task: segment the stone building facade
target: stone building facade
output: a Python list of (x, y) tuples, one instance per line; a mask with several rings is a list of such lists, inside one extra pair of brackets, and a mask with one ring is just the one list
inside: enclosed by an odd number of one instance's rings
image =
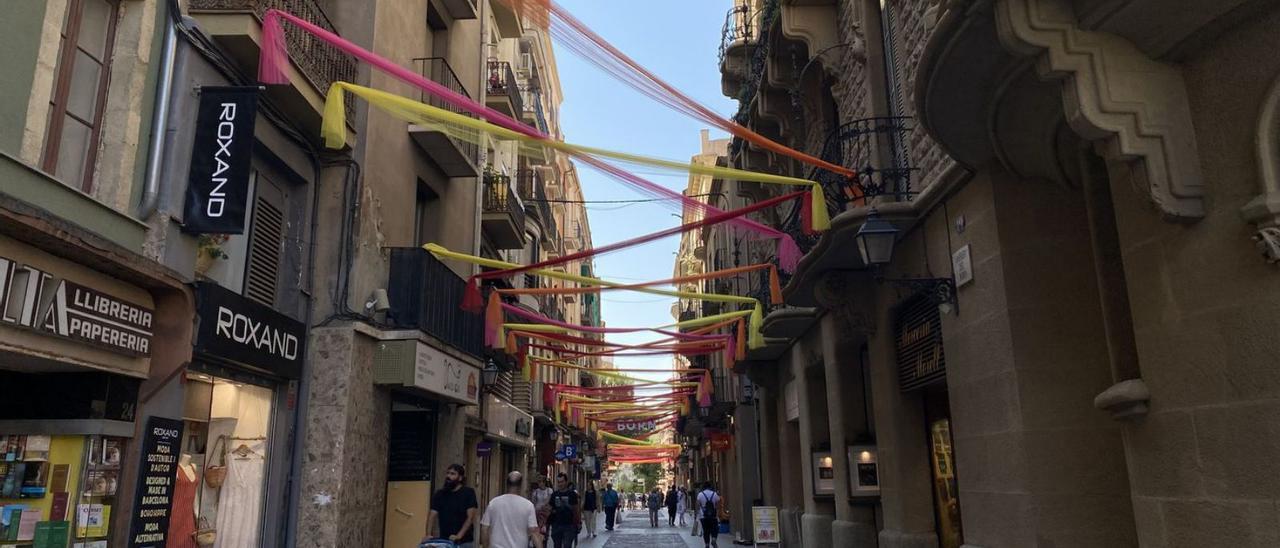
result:
[[(784, 288), (787, 304), (765, 318), (766, 348), (754, 351), (737, 369), (755, 383), (765, 503), (782, 508), (784, 545), (987, 547), (1070, 546), (1270, 546), (1279, 530), (1269, 470), (1278, 452), (1260, 418), (1276, 412), (1267, 365), (1275, 356), (1276, 261), (1277, 69), (1262, 53), (1276, 47), (1274, 2), (1211, 1), (1177, 10), (1149, 1), (1006, 0), (963, 2), (857, 0), (822, 2), (745, 2), (729, 14), (721, 69), (726, 94), (742, 100), (738, 121), (780, 142), (862, 172), (858, 186), (879, 195), (860, 200), (850, 183), (735, 141), (728, 160), (732, 166), (817, 178), (826, 188), (833, 217), (833, 229), (815, 239), (793, 230), (806, 254)], [(859, 253), (856, 235), (873, 214), (898, 230), (891, 262), (870, 266)], [(755, 185), (721, 182), (747, 202), (769, 195)], [(782, 212), (779, 226), (795, 230), (794, 215)]]

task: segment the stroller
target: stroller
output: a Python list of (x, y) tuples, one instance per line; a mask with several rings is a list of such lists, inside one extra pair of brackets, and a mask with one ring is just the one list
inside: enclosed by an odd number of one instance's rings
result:
[(426, 539), (418, 545), (418, 548), (457, 548), (458, 545), (448, 539), (442, 538)]

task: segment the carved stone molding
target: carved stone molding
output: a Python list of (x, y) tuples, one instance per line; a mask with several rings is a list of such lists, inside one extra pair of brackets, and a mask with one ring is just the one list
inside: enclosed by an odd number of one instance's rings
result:
[(1116, 383), (1095, 397), (1094, 406), (1099, 409), (1109, 412), (1114, 420), (1130, 420), (1140, 418), (1148, 414), (1151, 394), (1144, 381), (1140, 379), (1131, 379)]
[(804, 42), (811, 55), (817, 52), (840, 43), (836, 26), (837, 18), (837, 2), (826, 5), (782, 5), (780, 13), (781, 19), (781, 28), (784, 37)]
[(1124, 39), (1108, 33), (1084, 31), (1077, 26), (1072, 5), (1065, 0), (998, 0), (994, 5), (997, 30), (1003, 46), (1017, 55), (1034, 58), (1039, 77), (1060, 83), (1067, 123), (1083, 138), (1094, 141), (1099, 153), (1111, 160), (1137, 161), (1154, 205), (1169, 219), (1190, 222), (1204, 217), (1203, 180), (1184, 81), (1178, 68), (1151, 59)]
[(820, 305), (831, 313), (836, 319), (842, 332), (857, 333), (870, 337), (875, 334), (877, 325), (875, 315), (876, 283), (869, 274), (837, 271), (831, 271), (824, 274), (815, 287), (815, 294)]

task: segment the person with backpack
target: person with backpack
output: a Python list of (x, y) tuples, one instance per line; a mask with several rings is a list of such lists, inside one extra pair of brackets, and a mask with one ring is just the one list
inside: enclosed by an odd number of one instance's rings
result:
[(548, 520), (550, 536), (555, 548), (570, 548), (576, 540), (577, 534), (577, 525), (580, 521), (580, 501), (577, 492), (570, 487), (567, 474), (561, 473), (556, 476), (556, 484), (557, 490), (551, 494), (550, 513)]
[(614, 528), (615, 521), (618, 510), (620, 496), (618, 492), (614, 490), (612, 483), (608, 483), (601, 497), (601, 501), (605, 512), (605, 525), (606, 531), (612, 531)]
[(720, 496), (714, 491), (712, 482), (708, 481), (704, 483), (702, 491), (697, 495), (696, 504), (704, 542), (704, 548), (716, 547), (719, 528), (718, 508), (721, 501)]
[(676, 514), (679, 497), (675, 485), (670, 485), (665, 497), (665, 504), (667, 508), (669, 526), (675, 526), (676, 520)]

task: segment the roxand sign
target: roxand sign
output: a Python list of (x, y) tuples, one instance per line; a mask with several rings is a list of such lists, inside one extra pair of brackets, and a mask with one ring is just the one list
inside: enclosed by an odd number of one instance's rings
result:
[[(148, 420), (140, 452), (140, 467), (128, 546), (132, 548), (159, 548), (168, 545), (168, 532), (178, 460), (181, 449), (183, 421), (151, 416)], [(184, 542), (188, 539), (176, 539)]]
[(201, 87), (183, 219), (183, 230), (190, 233), (242, 234), (244, 230), (254, 138), (254, 131), (259, 88), (255, 86), (240, 87)]
[(901, 391), (913, 390), (939, 381), (945, 378), (945, 357), (941, 329), (941, 315), (935, 302), (928, 294), (921, 294), (909, 299), (898, 308), (894, 329)]
[(0, 322), (46, 334), (93, 344), (113, 352), (134, 356), (149, 356), (152, 334), (153, 310), (87, 286), (62, 278), (60, 274), (36, 267), (15, 259), (0, 257), (0, 306)]
[(266, 371), (284, 378), (299, 378), (301, 374), (306, 336), (305, 324), (211, 282), (196, 283), (197, 312), (199, 317), (195, 350), (204, 355), (223, 359)]

